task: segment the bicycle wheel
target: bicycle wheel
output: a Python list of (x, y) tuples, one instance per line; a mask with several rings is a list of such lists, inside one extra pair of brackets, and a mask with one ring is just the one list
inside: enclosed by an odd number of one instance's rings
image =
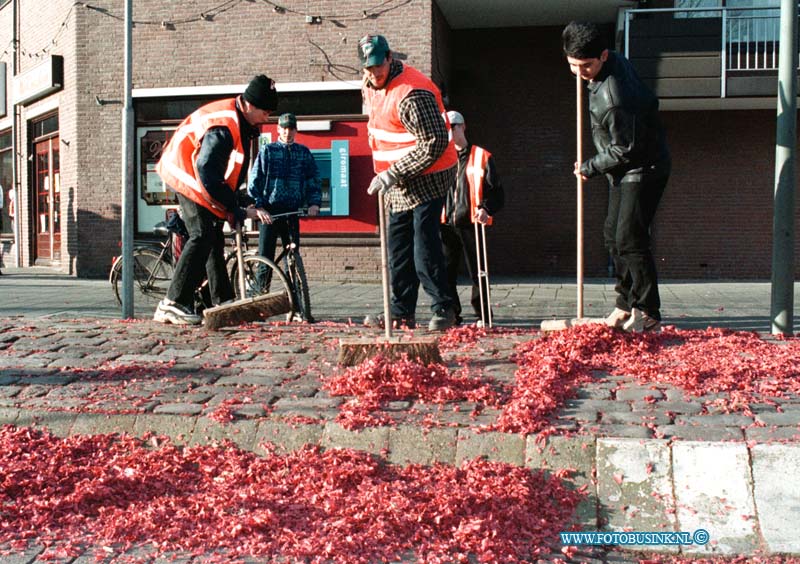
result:
[(289, 278), (293, 289), (297, 312), (303, 320), (313, 324), (314, 321), (311, 312), (311, 307), (309, 289), (307, 278), (303, 263), (300, 254), (295, 252), (287, 259)]
[[(134, 302), (156, 303), (165, 297), (174, 273), (174, 266), (160, 259), (160, 254), (153, 250), (145, 248), (137, 248), (133, 250), (134, 268)], [(119, 259), (114, 265), (110, 276), (117, 300), (121, 305), (122, 268), (123, 260)]]
[(290, 307), (289, 315), (294, 315), (296, 307), (290, 283), (283, 271), (273, 262), (262, 256), (254, 255), (243, 256), (245, 280), (245, 296), (241, 295), (238, 279), (238, 263), (234, 258), (230, 274), (236, 300), (272, 293), (283, 292), (287, 294)]

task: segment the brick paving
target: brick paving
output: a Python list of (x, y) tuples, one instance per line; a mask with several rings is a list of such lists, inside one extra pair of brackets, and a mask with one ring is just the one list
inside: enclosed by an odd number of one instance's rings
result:
[[(551, 417), (553, 426), (566, 435), (547, 437), (478, 432), (480, 427), (494, 423), (501, 411), (487, 408), (476, 414), (470, 401), (442, 407), (414, 401), (393, 402), (384, 409), (396, 424), (352, 432), (335, 421), (344, 398), (330, 396), (321, 384), (335, 371), (339, 339), (364, 335), (365, 329), (352, 321), (381, 308), (379, 285), (317, 284), (312, 297), (318, 325), (262, 324), (214, 333), (202, 329), (165, 326), (149, 321), (151, 307), (137, 309), (137, 321), (116, 320), (110, 289), (99, 282), (42, 278), (37, 305), (26, 308), (29, 284), (13, 275), (0, 282), (0, 424), (46, 427), (58, 435), (124, 432), (141, 436), (149, 431), (168, 436), (177, 444), (202, 444), (227, 438), (245, 449), (263, 453), (262, 442), (276, 443), (279, 451), (295, 449), (307, 443), (359, 449), (386, 456), (391, 463), (456, 463), (478, 456), (536, 468), (573, 468), (575, 486), (588, 485), (590, 496), (577, 517), (587, 530), (653, 527), (663, 513), (675, 528), (703, 520), (681, 512), (682, 502), (697, 504), (703, 488), (686, 498), (673, 488), (682, 480), (690, 484), (692, 464), (722, 444), (718, 457), (731, 462), (729, 481), (712, 473), (730, 491), (741, 481), (741, 511), (755, 513), (758, 500), (776, 501), (775, 484), (759, 486), (758, 475), (773, 476), (800, 453), (800, 397), (766, 398), (748, 414), (716, 412), (710, 404), (717, 396), (685, 397), (681, 389), (637, 383), (633, 377), (600, 375)], [(443, 351), (444, 362), (451, 368), (467, 365), (500, 383), (513, 384), (516, 368), (512, 353), (518, 344), (535, 337), (541, 319), (570, 316), (574, 310), (574, 285), (557, 281), (531, 282), (499, 282), (493, 293), (498, 331), (491, 332), (473, 349)], [(663, 285), (666, 321), (685, 328), (715, 326), (767, 330), (768, 284), (676, 283)], [(798, 542), (787, 537), (785, 522), (798, 522), (800, 515), (790, 507), (783, 522), (773, 519), (732, 541), (738, 530), (732, 523), (717, 522), (717, 532), (733, 531), (709, 552), (747, 555), (756, 551), (800, 553)], [(609, 309), (614, 289), (605, 281), (587, 284), (587, 316), (600, 316)], [(635, 475), (634, 460), (657, 469), (654, 476), (643, 477), (634, 488), (617, 484), (615, 475)], [(583, 552), (580, 562), (635, 562), (631, 553)], [(800, 488), (795, 477), (786, 479), (786, 503), (800, 500)], [(647, 496), (665, 487), (672, 500), (659, 505)], [(37, 546), (28, 554), (4, 562), (37, 563)], [(727, 301), (743, 295), (742, 306)], [(227, 412), (234, 417), (229, 423), (220, 419)], [(627, 505), (621, 514), (612, 508)]]

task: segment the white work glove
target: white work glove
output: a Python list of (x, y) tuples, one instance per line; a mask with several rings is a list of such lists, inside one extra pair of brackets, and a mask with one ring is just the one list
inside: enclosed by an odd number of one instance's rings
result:
[(374, 195), (377, 191), (382, 195), (398, 183), (398, 179), (389, 169), (380, 173), (374, 177), (367, 191), (368, 195)]

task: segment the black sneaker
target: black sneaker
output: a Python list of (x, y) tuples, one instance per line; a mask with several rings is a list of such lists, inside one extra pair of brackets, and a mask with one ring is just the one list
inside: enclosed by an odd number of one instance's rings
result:
[(451, 309), (437, 309), (434, 313), (429, 323), (428, 330), (431, 331), (444, 331), (456, 325), (456, 317), (455, 312)]
[[(392, 316), (392, 329), (398, 329), (403, 328), (412, 329), (416, 329), (416, 321), (414, 317), (398, 317)], [(378, 328), (382, 329), (385, 328), (385, 318), (383, 313), (378, 313), (380, 314), (366, 316), (363, 323), (366, 327)]]

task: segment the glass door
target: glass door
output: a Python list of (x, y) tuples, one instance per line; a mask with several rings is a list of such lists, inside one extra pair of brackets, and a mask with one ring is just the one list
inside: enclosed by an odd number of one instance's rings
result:
[(61, 260), (60, 197), (59, 148), (59, 137), (55, 136), (45, 140), (34, 142), (34, 152), (35, 228), (35, 263), (40, 264), (47, 264)]

